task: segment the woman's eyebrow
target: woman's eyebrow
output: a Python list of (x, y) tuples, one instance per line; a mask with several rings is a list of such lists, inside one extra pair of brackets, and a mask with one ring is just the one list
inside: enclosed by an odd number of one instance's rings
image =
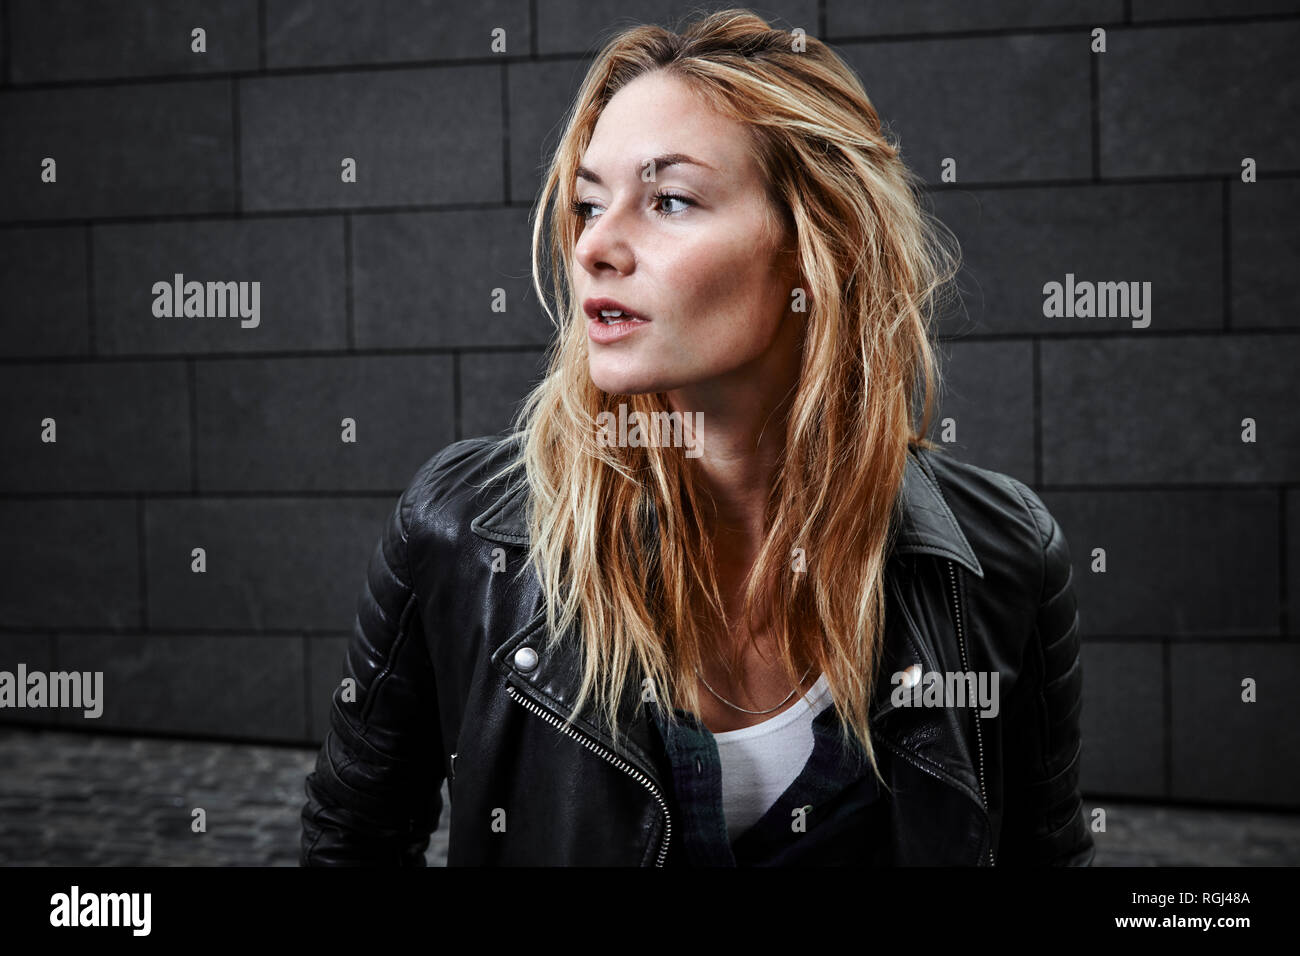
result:
[[(712, 166), (700, 160), (683, 153), (669, 153), (649, 160), (655, 170), (662, 169), (669, 166), (683, 164), (694, 165), (716, 171)], [(575, 173), (575, 178), (586, 180), (596, 185), (604, 185), (600, 176), (592, 170), (579, 164)], [(645, 165), (644, 161), (641, 165)]]

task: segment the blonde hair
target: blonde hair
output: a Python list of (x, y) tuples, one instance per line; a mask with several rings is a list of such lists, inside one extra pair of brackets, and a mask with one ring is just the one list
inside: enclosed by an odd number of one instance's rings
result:
[[(920, 183), (902, 161), (854, 72), (817, 38), (777, 30), (749, 11), (732, 9), (703, 16), (677, 33), (648, 24), (615, 35), (596, 56), (574, 103), (533, 212), (533, 284), (558, 334), (548, 350), (548, 372), (522, 405), (505, 442), (522, 439), (520, 453), (504, 471), (523, 466), (528, 488), (529, 564), (539, 576), (552, 643), (581, 620), (583, 668), (575, 715), (592, 696), (616, 736), (619, 694), (630, 674), (650, 684), (669, 717), (676, 706), (698, 715), (701, 693), (694, 674), (705, 648), (727, 620), (713, 568), (711, 538), (701, 519), (699, 474), (676, 447), (606, 447), (597, 440), (596, 416), (621, 404), (650, 416), (668, 410), (665, 394), (613, 395), (596, 388), (589, 375), (585, 316), (572, 296), (571, 257), (583, 224), (571, 213), (577, 169), (603, 108), (617, 91), (638, 77), (657, 70), (685, 81), (717, 112), (748, 127), (773, 208), (797, 238), (797, 260), (809, 305), (800, 378), (785, 422), (785, 447), (768, 501), (766, 534), (743, 593), (745, 621), (765, 621), (792, 684), (799, 680), (795, 659), (812, 660), (828, 678), (843, 743), (853, 734), (879, 778), (867, 721), (884, 627), (884, 565), (894, 530), (909, 442), (926, 446), (939, 370), (927, 333), (941, 291), (956, 271), (959, 258), (939, 240), (939, 222), (921, 207)], [(556, 308), (553, 314), (540, 280), (544, 235)], [(794, 573), (790, 558), (797, 547), (807, 556), (807, 573)], [(923, 398), (920, 428), (912, 427), (919, 381)]]

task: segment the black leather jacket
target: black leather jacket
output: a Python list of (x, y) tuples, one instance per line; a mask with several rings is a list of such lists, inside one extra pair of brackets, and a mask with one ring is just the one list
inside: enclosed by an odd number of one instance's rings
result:
[[(304, 865), (422, 865), (430, 834), (441, 821), (443, 779), (451, 796), (448, 865), (663, 865), (677, 860), (669, 764), (644, 708), (638, 708), (639, 682), (629, 681), (620, 711), (620, 740), (584, 716), (567, 732), (560, 731), (580, 682), (573, 641), (547, 654), (540, 591), (534, 574), (517, 575), (524, 557), (523, 492), (517, 481), (484, 483), (506, 454), (486, 436), (452, 443), (422, 466), (394, 509), (370, 563), (346, 659), (347, 678), (333, 694), (331, 726), (306, 785), (300, 861)], [(913, 445), (903, 486), (904, 514), (887, 566), (886, 633), (870, 726), (888, 788), (887, 837), (875, 861), (893, 864), (1091, 864), (1094, 848), (1078, 792), (1081, 687), (1076, 606), (1066, 539), (1038, 496), (1017, 480)], [(956, 707), (894, 707), (891, 676), (915, 663), (925, 672), (998, 670), (1001, 710), (994, 718)]]

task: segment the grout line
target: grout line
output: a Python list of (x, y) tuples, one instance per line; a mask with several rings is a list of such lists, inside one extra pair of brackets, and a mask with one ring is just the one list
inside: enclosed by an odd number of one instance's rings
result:
[(460, 352), (453, 352), (451, 356), (452, 362), (453, 419), (454, 429), (454, 440), (460, 440), (463, 436), (461, 389), (461, 375)]
[(1285, 486), (1279, 486), (1279, 511), (1278, 515), (1279, 541), (1278, 567), (1279, 571), (1278, 593), (1279, 601), (1279, 636), (1287, 637), (1290, 624), (1289, 615), (1288, 561), (1287, 556), (1288, 541), (1287, 536), (1287, 509), (1288, 491)]
[(501, 130), (502, 152), (503, 195), (507, 204), (511, 202), (511, 186), (510, 159), (511, 144), (510, 135), (510, 116), (508, 63), (502, 63), (499, 72), (501, 87), (500, 91), (502, 126)]
[(199, 494), (199, 485), (198, 478), (199, 474), (197, 448), (198, 440), (197, 378), (197, 369), (194, 360), (186, 360), (187, 383), (189, 403), (190, 445), (190, 486), (189, 497)]
[(1040, 340), (1034, 337), (1032, 344), (1033, 439), (1034, 473), (1034, 488), (1041, 488), (1043, 482), (1042, 441), (1041, 357)]
[(242, 156), (239, 87), (240, 79), (234, 78), (231, 85), (231, 112), (233, 196), (235, 214), (242, 216), (243, 206), (242, 183)]
[(6, 87), (12, 85), (12, 23), (9, 0), (0, 0), (0, 27), (3, 31), (3, 49), (0, 54), (3, 58), (3, 70), (0, 74), (0, 79)]
[(1222, 226), (1221, 241), (1223, 246), (1222, 292), (1223, 328), (1230, 331), (1232, 327), (1232, 279), (1231, 256), (1231, 179), (1225, 176), (1223, 180), (1222, 193)]
[(514, 54), (508, 52), (456, 58), (400, 60), (370, 63), (324, 63), (320, 65), (209, 70), (198, 72), (168, 73), (151, 73), (35, 80), (11, 85), (15, 92), (109, 88), (121, 86), (152, 86), (181, 83), (200, 83), (224, 79), (301, 78), (429, 71), (495, 66), (504, 61), (513, 63), (546, 62), (588, 64), (593, 56), (582, 52), (531, 55), (526, 53)]
[(1090, 127), (1091, 140), (1090, 145), (1092, 181), (1096, 185), (1102, 182), (1101, 161), (1100, 65), (1100, 55), (1089, 51), (1089, 81)]
[(88, 356), (95, 357), (98, 348), (95, 307), (95, 297), (93, 245), (93, 234), (94, 224), (88, 221), (85, 224), (86, 291), (87, 324), (88, 344)]
[(351, 213), (344, 213), (343, 218), (343, 230), (345, 314), (345, 331), (346, 353), (356, 353), (354, 306), (354, 277), (352, 219)]
[(266, 46), (267, 30), (266, 26), (267, 20), (266, 0), (258, 0), (258, 70), (263, 73), (267, 71), (267, 53)]
[(311, 641), (308, 634), (304, 633), (300, 636), (303, 643), (303, 672), (302, 676), (304, 692), (304, 739), (310, 738), (312, 734), (312, 687), (311, 674), (312, 652)]
[(1171, 658), (1173, 654), (1170, 644), (1169, 636), (1165, 635), (1160, 641), (1161, 669), (1164, 673), (1161, 681), (1162, 695), (1164, 695), (1164, 711), (1165, 739), (1162, 743), (1161, 752), (1165, 764), (1162, 785), (1166, 800), (1174, 796), (1174, 676), (1171, 672)]
[(147, 576), (147, 539), (146, 532), (145, 503), (143, 495), (137, 497), (138, 571), (139, 577), (138, 594), (140, 602), (140, 611), (139, 615), (141, 623), (140, 631), (149, 632)]
[(60, 626), (37, 627), (14, 625), (0, 626), (0, 633), (10, 634), (55, 636), (64, 635), (94, 636), (98, 635), (125, 636), (133, 635), (162, 638), (171, 637), (208, 637), (215, 638), (263, 636), (285, 638), (305, 636), (311, 638), (337, 638), (350, 636), (352, 630), (336, 628), (316, 628), (230, 627), (223, 629), (203, 627), (192, 628), (172, 627), (150, 627), (146, 629), (140, 626), (116, 627), (89, 625), (68, 627)]
[[(213, 353), (138, 353), (106, 354), (95, 356), (97, 364), (137, 363), (141, 362), (220, 361), (274, 360), (296, 358), (405, 357), (423, 357), (450, 354), (460, 351), (483, 354), (542, 353), (547, 346), (537, 343), (514, 345), (485, 345), (468, 347), (444, 346), (393, 348), (323, 349), (315, 350), (253, 351)], [(0, 356), (0, 367), (30, 365), (71, 365), (88, 363), (86, 356), (78, 354), (62, 356)], [(1275, 334), (1287, 334), (1285, 330), (1260, 329)], [(1299, 328), (1289, 334), (1300, 334)]]

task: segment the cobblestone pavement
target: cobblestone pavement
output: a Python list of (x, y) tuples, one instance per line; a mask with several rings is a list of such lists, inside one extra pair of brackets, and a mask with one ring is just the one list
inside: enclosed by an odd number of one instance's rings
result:
[[(194, 865), (297, 866), (304, 778), (314, 767), (316, 749), (129, 737), (0, 726), (0, 865)], [(1174, 808), (1105, 801), (1107, 832), (1096, 834), (1098, 866), (1300, 865), (1300, 815)], [(441, 827), (434, 833), (427, 858), (430, 865), (446, 865), (446, 809)], [(192, 810), (206, 811), (206, 833), (191, 832)], [(1096, 802), (1085, 798), (1089, 819)]]

